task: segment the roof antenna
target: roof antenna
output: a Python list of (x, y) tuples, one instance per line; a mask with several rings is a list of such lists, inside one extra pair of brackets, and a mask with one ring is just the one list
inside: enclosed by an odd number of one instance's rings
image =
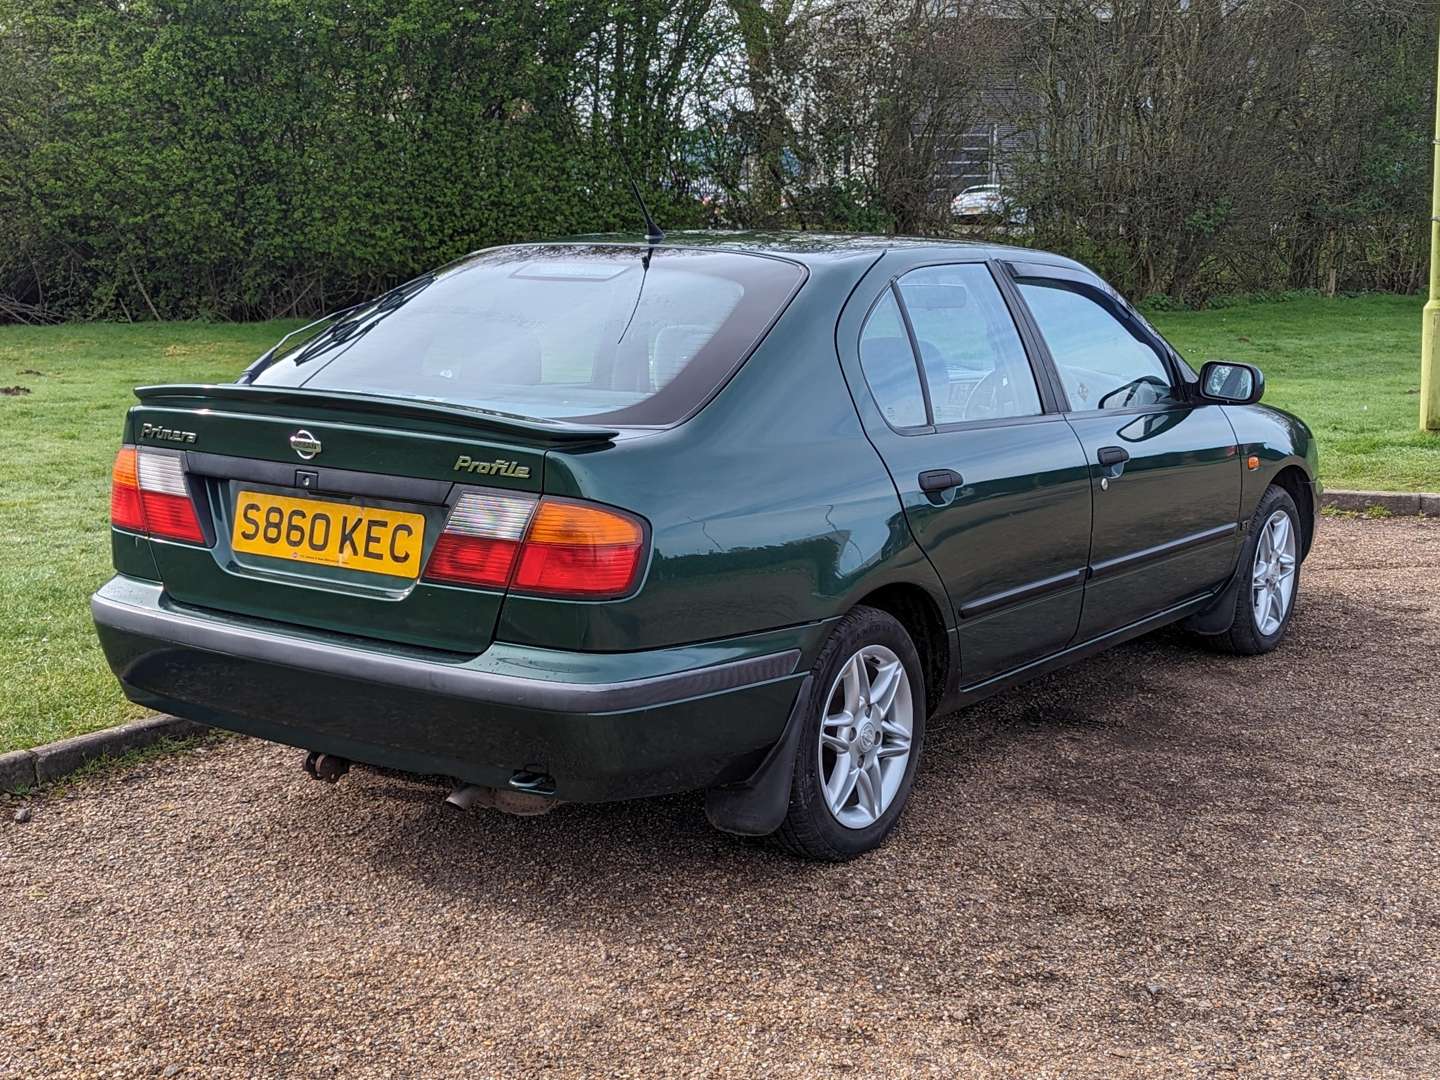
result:
[[(655, 249), (665, 239), (665, 233), (655, 222), (644, 200), (638, 185), (626, 166), (623, 154), (620, 154), (622, 166), (626, 168), (626, 174), (629, 185), (641, 210), (646, 226), (646, 240), (648, 247), (641, 259), (642, 275), (631, 312), (616, 344), (623, 341), (636, 316), (648, 275), (648, 272)], [(618, 145), (613, 147), (619, 155)]]
[[(613, 129), (607, 131), (610, 147), (618, 159), (632, 193), (642, 213), (646, 229), (646, 240), (649, 247), (653, 248), (663, 242), (666, 234), (658, 225), (653, 218), (630, 169), (628, 160), (615, 136)], [(585, 140), (573, 115), (566, 115), (578, 143)], [(647, 252), (645, 264), (647, 270), (651, 253)]]
[(647, 206), (637, 183), (627, 170), (627, 177), (631, 189), (643, 215), (646, 228), (646, 241), (652, 248), (664, 242), (665, 234), (655, 221)]

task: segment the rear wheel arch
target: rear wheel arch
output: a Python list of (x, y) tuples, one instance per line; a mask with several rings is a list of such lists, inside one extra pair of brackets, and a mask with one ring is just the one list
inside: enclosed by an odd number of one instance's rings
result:
[[(797, 694), (782, 736), (756, 771), (744, 782), (707, 789), (704, 809), (711, 824), (725, 832), (749, 836), (770, 836), (780, 829), (792, 809), (796, 768), (801, 754), (814, 752), (803, 741), (809, 724), (819, 722), (814, 715), (829, 687), (814, 681), (849, 635), (854, 645), (877, 644), (865, 636), (855, 637), (855, 627), (890, 627), (890, 644), (902, 656), (913, 648), (915, 657), (907, 663), (927, 688), (923, 708), (918, 701), (913, 719), (923, 740), (924, 722), (943, 699), (950, 670), (949, 637), (938, 601), (922, 585), (901, 581), (876, 587), (834, 618)], [(805, 846), (791, 837), (792, 850), (804, 850)], [(835, 857), (835, 851), (821, 857)], [(880, 644), (887, 634), (882, 630)]]
[[(906, 806), (923, 748), (926, 719), (922, 704), (911, 697), (915, 681), (925, 679), (922, 663), (909, 630), (891, 612), (860, 603), (839, 620), (813, 667), (795, 715), (792, 747), (785, 760), (789, 767), (784, 786), (786, 805), (774, 836), (790, 852), (811, 859), (840, 862), (874, 849), (885, 842)], [(894, 761), (888, 776), (881, 762), (888, 757)], [(863, 675), (848, 676), (857, 664)], [(875, 682), (888, 667), (884, 682)], [(899, 737), (887, 755), (893, 737)]]
[(951, 673), (949, 638), (941, 607), (930, 593), (920, 585), (904, 582), (885, 585), (872, 591), (857, 601), (856, 607), (864, 606), (884, 611), (898, 621), (909, 635), (919, 655), (926, 688), (926, 715), (934, 714), (944, 699)]

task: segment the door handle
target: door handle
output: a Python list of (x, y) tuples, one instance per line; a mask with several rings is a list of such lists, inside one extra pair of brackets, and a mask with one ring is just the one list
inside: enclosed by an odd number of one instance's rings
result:
[(1123, 475), (1126, 463), (1130, 460), (1130, 453), (1122, 447), (1112, 446), (1099, 448), (1097, 459), (1103, 470), (1100, 481), (1100, 487), (1102, 491), (1108, 491), (1111, 480), (1117, 480)]
[(946, 491), (963, 486), (963, 477), (956, 471), (950, 469), (927, 470), (919, 474), (918, 481), (921, 491), (928, 495), (940, 494)]

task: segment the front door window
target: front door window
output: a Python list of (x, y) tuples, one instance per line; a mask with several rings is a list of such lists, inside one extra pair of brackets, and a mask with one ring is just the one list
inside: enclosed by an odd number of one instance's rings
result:
[(1016, 282), (1048, 346), (1073, 412), (1127, 409), (1177, 403), (1168, 369), (1157, 351), (1128, 328), (1082, 286), (1052, 279), (1022, 278)]

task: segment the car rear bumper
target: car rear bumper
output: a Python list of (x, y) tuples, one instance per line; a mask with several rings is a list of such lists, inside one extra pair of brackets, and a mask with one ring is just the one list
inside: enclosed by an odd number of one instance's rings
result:
[(779, 738), (803, 676), (803, 661), (820, 647), (826, 623), (724, 641), (635, 653), (572, 653), (494, 643), (481, 657), (465, 657), (373, 642), (176, 605), (159, 584), (118, 576), (92, 597), (92, 611), (104, 653), (130, 700), (186, 718), (365, 763), (501, 787), (520, 771), (551, 776), (556, 798), (594, 802), (696, 789), (744, 779)]

